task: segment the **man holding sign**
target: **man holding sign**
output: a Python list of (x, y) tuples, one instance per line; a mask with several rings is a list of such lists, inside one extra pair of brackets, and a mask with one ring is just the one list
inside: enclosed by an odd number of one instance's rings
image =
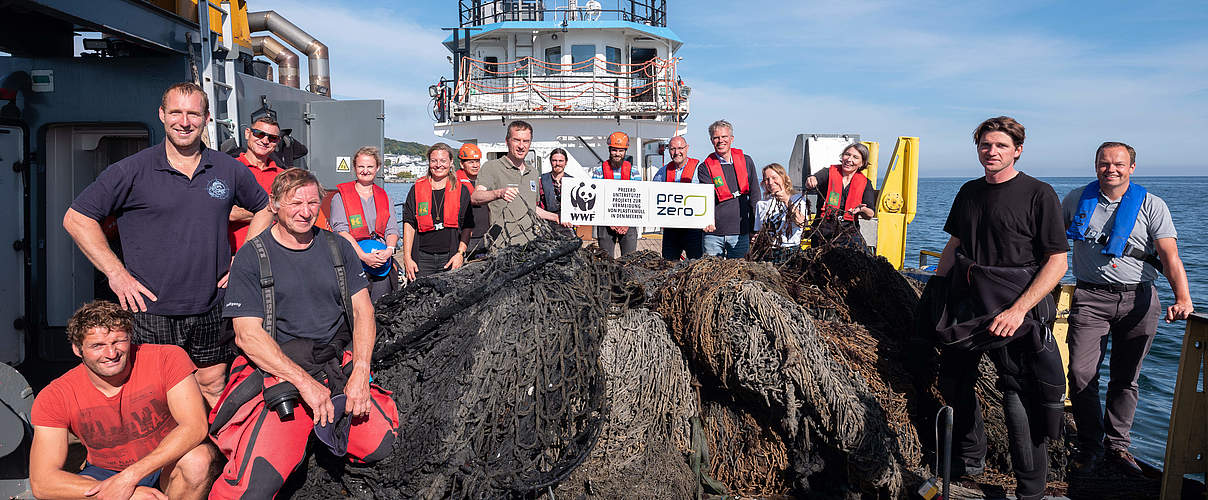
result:
[[(593, 171), (593, 178), (601, 179), (628, 180), (641, 181), (641, 170), (624, 159), (629, 145), (629, 138), (625, 133), (617, 131), (611, 134), (608, 139), (609, 153), (609, 158)], [(615, 226), (598, 226), (596, 230), (596, 235), (599, 246), (611, 257), (616, 258), (616, 247), (619, 243), (621, 256), (628, 255), (636, 250), (639, 231), (637, 227)]]
[[(672, 160), (662, 167), (653, 177), (653, 182), (694, 183), (699, 183), (697, 176), (698, 161), (688, 157), (688, 144), (682, 136), (676, 136), (669, 141), (668, 148)], [(694, 228), (663, 228), (662, 257), (667, 260), (678, 261), (684, 254), (689, 259), (699, 259), (703, 254), (702, 246), (703, 230)]]

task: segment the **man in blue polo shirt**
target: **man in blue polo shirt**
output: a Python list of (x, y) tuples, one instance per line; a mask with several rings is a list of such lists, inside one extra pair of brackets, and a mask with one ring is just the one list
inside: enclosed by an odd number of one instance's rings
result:
[[(224, 386), (226, 365), (234, 355), (230, 339), (224, 339), (219, 303), (231, 261), (227, 227), (232, 206), (238, 206), (255, 213), (247, 233), (250, 239), (268, 226), (272, 219), (267, 196), (246, 167), (224, 153), (204, 147), (200, 140), (209, 116), (207, 96), (198, 85), (186, 82), (173, 85), (162, 96), (159, 112), (167, 140), (110, 165), (74, 201), (63, 218), (63, 225), (89, 260), (105, 275), (123, 307), (134, 312), (134, 341), (140, 343), (177, 345), (184, 348), (198, 368), (196, 378), (208, 403), (213, 406)], [(115, 214), (125, 263), (111, 251), (98, 221)]]

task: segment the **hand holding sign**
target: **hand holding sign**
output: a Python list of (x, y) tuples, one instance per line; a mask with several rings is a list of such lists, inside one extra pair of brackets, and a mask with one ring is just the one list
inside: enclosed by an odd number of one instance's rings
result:
[(565, 187), (569, 196), (563, 196), (561, 216), (563, 220), (579, 225), (608, 226), (622, 235), (630, 227), (704, 228), (714, 223), (715, 192), (709, 185), (600, 179), (578, 180), (570, 179)]

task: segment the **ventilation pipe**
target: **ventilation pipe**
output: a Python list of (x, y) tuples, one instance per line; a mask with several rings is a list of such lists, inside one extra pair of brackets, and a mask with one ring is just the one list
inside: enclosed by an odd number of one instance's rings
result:
[(299, 71), (299, 59), (298, 55), (270, 36), (252, 36), (251, 41), (254, 55), (263, 55), (273, 60), (278, 65), (278, 83), (295, 88), (300, 88)]
[(250, 32), (269, 31), (296, 49), (308, 55), (309, 84), (307, 91), (331, 97), (328, 47), (274, 11), (251, 12), (247, 14)]

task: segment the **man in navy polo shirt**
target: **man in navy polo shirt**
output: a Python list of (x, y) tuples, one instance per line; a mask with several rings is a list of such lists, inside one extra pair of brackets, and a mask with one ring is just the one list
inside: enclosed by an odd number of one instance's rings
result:
[[(272, 219), (267, 196), (247, 167), (223, 153), (204, 147), (200, 140), (209, 116), (207, 96), (198, 85), (186, 82), (173, 85), (164, 92), (158, 113), (168, 139), (109, 166), (74, 200), (62, 223), (89, 260), (105, 275), (123, 307), (134, 312), (134, 340), (138, 343), (181, 345), (197, 366), (196, 378), (208, 403), (212, 406), (224, 388), (226, 365), (234, 355), (231, 341), (224, 338), (219, 306), (231, 260), (227, 226), (232, 206), (238, 206), (255, 213), (247, 233), (250, 239), (268, 226)], [(98, 221), (111, 214), (116, 216), (125, 263), (109, 248)]]

